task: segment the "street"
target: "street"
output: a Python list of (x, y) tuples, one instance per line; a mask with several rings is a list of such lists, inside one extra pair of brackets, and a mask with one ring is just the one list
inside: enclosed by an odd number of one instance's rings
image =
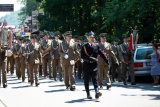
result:
[(93, 88), (92, 83), (90, 83), (91, 94), (93, 98), (94, 99), (90, 100), (86, 99), (86, 95), (83, 84), (83, 80), (76, 79), (77, 82), (76, 91), (72, 91), (66, 90), (66, 87), (65, 87), (63, 82), (51, 80), (47, 78), (48, 79), (44, 79), (42, 76), (39, 81), (40, 83), (39, 87), (35, 87), (35, 84), (32, 86), (26, 81), (22, 83), (22, 80), (18, 80), (15, 74), (11, 76), (10, 74), (7, 74), (8, 83), (8, 87), (4, 88), (0, 87), (0, 107), (119, 107), (159, 107), (160, 105), (160, 85), (158, 86), (154, 86), (149, 83), (139, 83), (135, 86), (131, 86), (128, 82), (128, 86), (125, 86), (121, 83), (117, 82), (113, 83), (112, 86), (111, 90), (106, 90), (106, 89), (105, 85), (102, 90), (100, 90), (102, 93), (102, 97), (100, 97), (97, 101), (95, 98), (95, 94)]

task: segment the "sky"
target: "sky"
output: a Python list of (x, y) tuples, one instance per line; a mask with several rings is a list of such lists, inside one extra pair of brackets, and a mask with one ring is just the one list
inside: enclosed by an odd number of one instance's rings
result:
[[(18, 0), (0, 0), (0, 4), (14, 4), (14, 11), (16, 11), (20, 9), (23, 5), (20, 4), (16, 1)], [(0, 12), (0, 17), (5, 16), (7, 14), (12, 13), (10, 12)]]

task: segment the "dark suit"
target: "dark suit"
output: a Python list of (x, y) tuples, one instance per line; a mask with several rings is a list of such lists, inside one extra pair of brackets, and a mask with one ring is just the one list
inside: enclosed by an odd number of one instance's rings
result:
[[(94, 46), (90, 46), (90, 45), (91, 44), (87, 43), (82, 47), (81, 54), (81, 58), (82, 58), (84, 62), (83, 61), (83, 66), (84, 80), (84, 84), (87, 95), (88, 96), (90, 96), (89, 87), (89, 80), (91, 76), (92, 80), (96, 94), (99, 91), (98, 86), (98, 81), (97, 83), (98, 75), (98, 69), (97, 58), (99, 54), (100, 56), (106, 61), (104, 62), (108, 64), (108, 60), (107, 59), (104, 55), (100, 49), (99, 45), (95, 44), (92, 45)], [(85, 50), (86, 48), (86, 52)]]
[(121, 81), (121, 68), (120, 59), (118, 51), (120, 47), (118, 46), (120, 45), (114, 46), (116, 45), (112, 45), (112, 50), (113, 50), (115, 54), (117, 59), (118, 59), (119, 65), (117, 65), (115, 61), (114, 62), (113, 58), (111, 58), (112, 68), (112, 80), (115, 81), (116, 77), (116, 71), (118, 74), (118, 81)]
[(54, 57), (54, 59), (52, 59), (52, 66), (53, 76), (56, 80), (57, 76), (57, 69), (59, 72), (59, 79), (62, 80), (62, 68), (60, 62), (60, 55), (58, 51), (59, 45), (62, 41), (61, 40), (55, 41), (57, 40), (53, 40), (51, 44), (51, 49), (50, 53), (51, 57)]
[(131, 78), (131, 82), (135, 82), (134, 69), (134, 62), (131, 52), (128, 48), (128, 46), (124, 43), (120, 45), (119, 51), (120, 59), (122, 63), (122, 78), (125, 85), (126, 83), (126, 77), (127, 67), (129, 67), (130, 74)]

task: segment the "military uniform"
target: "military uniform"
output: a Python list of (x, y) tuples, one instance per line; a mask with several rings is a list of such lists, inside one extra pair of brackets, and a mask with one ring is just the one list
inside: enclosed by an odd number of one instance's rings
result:
[[(73, 91), (75, 90), (75, 76), (74, 74), (75, 60), (78, 58), (76, 57), (80, 58), (80, 55), (75, 44), (73, 40), (69, 40), (71, 41), (64, 41), (60, 44), (59, 51), (62, 61), (62, 64), (64, 72), (64, 81), (67, 88), (67, 90), (70, 86), (70, 90)], [(66, 32), (65, 35), (66, 36), (71, 36), (71, 33), (70, 32)]]
[[(110, 66), (106, 64), (102, 58), (103, 57), (98, 56), (98, 81), (101, 89), (102, 87), (103, 89), (103, 74), (105, 77), (107, 85), (107, 89), (109, 89), (111, 86), (110, 76), (109, 74), (110, 70)], [(116, 63), (118, 63), (118, 61), (113, 51), (112, 52), (111, 44), (105, 41), (104, 42), (100, 42), (99, 45), (100, 48), (103, 53), (110, 62), (111, 62), (111, 57), (113, 58)], [(101, 38), (105, 38), (106, 34), (107, 33), (101, 33), (100, 36)]]
[[(51, 59), (50, 52), (51, 44), (51, 40), (47, 39), (49, 40), (43, 40), (41, 44), (41, 54), (42, 52), (42, 51), (46, 51), (48, 48), (49, 51), (45, 53), (47, 53), (44, 57), (42, 53), (42, 58), (43, 66), (42, 64), (43, 69), (44, 77), (47, 77), (48, 74), (47, 69), (47, 64), (49, 67), (49, 78), (53, 77), (52, 76), (51, 67)], [(46, 37), (48, 35), (47, 33)]]
[[(19, 55), (21, 47), (21, 44), (17, 43), (13, 45), (13, 55), (15, 60), (16, 68), (16, 74), (19, 80), (21, 77), (21, 70), (20, 57)], [(18, 40), (20, 42), (24, 39), (21, 37), (19, 37)]]
[[(39, 67), (39, 76), (42, 76), (42, 64), (40, 64)], [(42, 45), (43, 37), (45, 36), (41, 35), (40, 36), (40, 42), (39, 40), (40, 47)]]
[[(122, 78), (124, 85), (127, 85), (126, 77), (127, 67), (129, 67), (130, 74), (131, 78), (131, 85), (136, 85), (135, 81), (134, 68), (134, 62), (131, 52), (128, 47), (129, 43), (128, 45), (128, 42), (124, 42), (124, 43), (120, 45), (119, 51), (120, 59), (122, 63)], [(129, 37), (125, 36), (122, 38), (126, 39)]]
[[(56, 82), (57, 74), (57, 69), (59, 72), (59, 80), (62, 81), (64, 80), (61, 78), (63, 78), (62, 75), (62, 68), (60, 62), (60, 55), (58, 51), (59, 45), (61, 42), (62, 44), (62, 41), (58, 39), (59, 40), (56, 40), (54, 39), (51, 44), (51, 49), (50, 54), (52, 58), (52, 65), (53, 77)], [(55, 34), (55, 36), (59, 36), (59, 34)]]
[[(26, 44), (22, 44), (20, 50), (20, 56), (19, 54), (20, 60), (20, 62), (21, 66), (20, 64), (21, 68), (22, 80), (22, 82), (24, 82), (26, 77), (25, 76), (25, 70), (26, 66), (25, 61), (25, 53), (27, 49), (27, 45)], [(27, 42), (26, 38), (25, 40), (24, 38), (23, 42)]]
[(111, 59), (112, 70), (111, 68), (112, 75), (112, 81), (115, 82), (116, 80), (116, 71), (118, 75), (118, 81), (121, 82), (121, 65), (118, 51), (119, 49), (119, 45), (112, 45), (112, 50), (113, 50), (115, 54), (117, 59), (118, 59), (119, 65), (117, 65), (117, 64), (113, 59), (112, 57)]
[[(76, 63), (76, 64), (78, 71), (78, 78), (81, 79), (82, 77), (82, 61), (80, 60), (79, 59)], [(77, 43), (77, 48), (80, 54), (83, 44), (84, 43), (79, 43), (81, 42)], [(82, 38), (79, 39), (82, 40)]]
[[(81, 57), (83, 60), (83, 68), (84, 80), (84, 84), (87, 95), (88, 100), (89, 99), (93, 99), (92, 98), (90, 95), (89, 86), (89, 81), (91, 76), (94, 87), (95, 91), (96, 95), (95, 93), (95, 98), (98, 98), (103, 94), (99, 92), (98, 85), (98, 80), (97, 82), (98, 74), (98, 67), (97, 60), (99, 54), (105, 62), (107, 64), (108, 64), (108, 60), (107, 59), (104, 55), (102, 51), (101, 51), (99, 46), (96, 44), (87, 43), (83, 45), (81, 52)], [(89, 32), (88, 37), (90, 40), (93, 36), (94, 38), (94, 34), (93, 32)]]
[[(28, 62), (29, 71), (29, 75), (31, 84), (32, 86), (34, 82), (34, 76), (35, 78), (35, 85), (38, 86), (39, 84), (38, 73), (39, 69), (39, 65), (41, 62), (42, 61), (40, 53), (40, 46), (37, 42), (33, 43), (35, 42), (31, 43), (33, 42), (29, 43), (27, 46), (26, 53), (26, 62)], [(32, 34), (31, 39), (35, 39), (35, 35), (34, 37)]]
[(4, 48), (0, 47), (0, 87), (1, 85), (1, 72), (2, 74), (2, 78), (3, 88), (6, 88), (7, 86), (6, 72), (7, 61), (6, 52), (6, 48)]

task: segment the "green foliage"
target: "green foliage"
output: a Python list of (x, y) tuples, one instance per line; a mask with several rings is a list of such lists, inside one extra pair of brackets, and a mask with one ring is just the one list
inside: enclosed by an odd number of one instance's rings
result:
[[(44, 15), (40, 15), (36, 18), (39, 20), (40, 24), (40, 30), (58, 31), (63, 32), (70, 30), (73, 31), (73, 34), (84, 36), (87, 32), (91, 31), (95, 31), (97, 38), (100, 33), (105, 32), (107, 33), (107, 41), (111, 42), (116, 37), (118, 37), (121, 41), (122, 39), (122, 34), (129, 34), (131, 33), (131, 29), (135, 29), (139, 30), (139, 42), (147, 42), (147, 43), (154, 39), (153, 37), (159, 39), (160, 31), (160, 4), (159, 0), (26, 0), (31, 2), (24, 2), (25, 0), (18, 0), (20, 1), (26, 5), (26, 6), (23, 11), (24, 12), (28, 15), (32, 12), (30, 11), (36, 9), (43, 10), (45, 14)], [(39, 6), (38, 8), (36, 7)]]

